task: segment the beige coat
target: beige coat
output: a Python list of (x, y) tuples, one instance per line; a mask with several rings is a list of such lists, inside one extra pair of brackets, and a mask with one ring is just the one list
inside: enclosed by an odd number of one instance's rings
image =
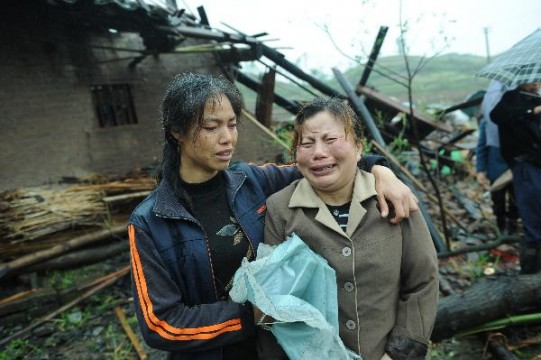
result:
[(358, 170), (355, 180), (348, 224), (346, 232), (341, 229), (323, 202), (316, 194), (306, 179), (298, 180), (268, 199), (265, 232), (265, 243), (277, 244), (285, 240), (288, 235), (295, 233), (315, 251), (324, 257), (337, 274), (340, 336), (347, 347), (362, 355), (364, 360), (379, 360), (389, 346), (404, 344), (402, 340), (428, 344), (436, 316), (438, 296), (438, 268), (436, 252), (425, 222), (420, 212), (411, 213), (409, 219), (397, 225), (390, 224), (387, 219), (382, 219), (376, 205), (375, 179), (371, 174)]

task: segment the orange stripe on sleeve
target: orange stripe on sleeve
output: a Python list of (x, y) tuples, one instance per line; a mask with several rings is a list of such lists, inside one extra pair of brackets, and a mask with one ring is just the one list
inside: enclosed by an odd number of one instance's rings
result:
[(220, 324), (191, 328), (181, 328), (175, 327), (163, 320), (161, 320), (154, 314), (152, 302), (148, 293), (148, 289), (139, 254), (137, 250), (135, 239), (135, 225), (129, 224), (128, 229), (130, 244), (132, 264), (132, 269), (141, 308), (147, 326), (165, 339), (174, 340), (203, 340), (215, 338), (221, 334), (227, 332), (241, 330), (242, 326), (240, 318), (232, 319)]

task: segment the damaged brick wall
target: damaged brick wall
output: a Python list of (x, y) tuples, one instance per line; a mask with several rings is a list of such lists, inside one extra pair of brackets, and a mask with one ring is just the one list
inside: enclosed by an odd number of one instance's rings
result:
[[(161, 159), (161, 133), (159, 121), (159, 108), (166, 86), (175, 74), (183, 71), (220, 73), (211, 54), (195, 55), (163, 54), (145, 57), (132, 71), (128, 67), (129, 60), (118, 59), (139, 54), (91, 47), (95, 45), (143, 50), (142, 39), (136, 33), (102, 34), (90, 33), (83, 27), (68, 26), (48, 18), (23, 11), (1, 11), (0, 18), (0, 166), (2, 170), (0, 190), (58, 182), (64, 176), (85, 176), (93, 173), (123, 174), (135, 167), (145, 167)], [(92, 85), (123, 84), (129, 86), (133, 100), (137, 124), (101, 128), (92, 95)], [(190, 44), (194, 40), (188, 40), (183, 45)]]

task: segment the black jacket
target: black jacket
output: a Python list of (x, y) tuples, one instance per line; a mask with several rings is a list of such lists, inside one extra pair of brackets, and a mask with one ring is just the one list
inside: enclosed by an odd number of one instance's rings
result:
[(500, 146), (502, 156), (507, 163), (512, 166), (517, 159), (520, 159), (541, 167), (541, 115), (536, 115), (532, 112), (534, 107), (541, 104), (541, 97), (524, 92), (518, 88), (505, 93), (500, 101), (490, 113), (490, 117), (499, 126)]

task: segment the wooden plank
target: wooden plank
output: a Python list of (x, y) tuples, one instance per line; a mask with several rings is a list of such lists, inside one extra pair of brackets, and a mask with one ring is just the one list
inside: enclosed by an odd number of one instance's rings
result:
[[(392, 134), (398, 134), (401, 129), (401, 123), (391, 124), (390, 120), (400, 113), (411, 115), (410, 109), (399, 102), (376, 91), (365, 86), (357, 85), (356, 89), (356, 93), (364, 96), (367, 108), (373, 113), (379, 112), (384, 115), (385, 128)], [(452, 127), (448, 124), (438, 122), (434, 120), (427, 115), (419, 111), (413, 111), (414, 118), (417, 120), (417, 126), (419, 134), (421, 140), (433, 131), (437, 130), (448, 133), (453, 131)], [(415, 139), (412, 124), (408, 122), (404, 133), (412, 143)]]
[(275, 80), (276, 72), (275, 68), (269, 68), (267, 72), (263, 76), (261, 85), (257, 94), (256, 107), (255, 111), (256, 117), (261, 124), (266, 127), (270, 128), (272, 121), (272, 108), (274, 101), (274, 96)]
[(131, 327), (129, 325), (123, 310), (122, 308), (117, 306), (114, 310), (120, 322), (122, 327), (129, 339), (141, 360), (147, 360), (148, 356), (143, 349), (141, 343)]

